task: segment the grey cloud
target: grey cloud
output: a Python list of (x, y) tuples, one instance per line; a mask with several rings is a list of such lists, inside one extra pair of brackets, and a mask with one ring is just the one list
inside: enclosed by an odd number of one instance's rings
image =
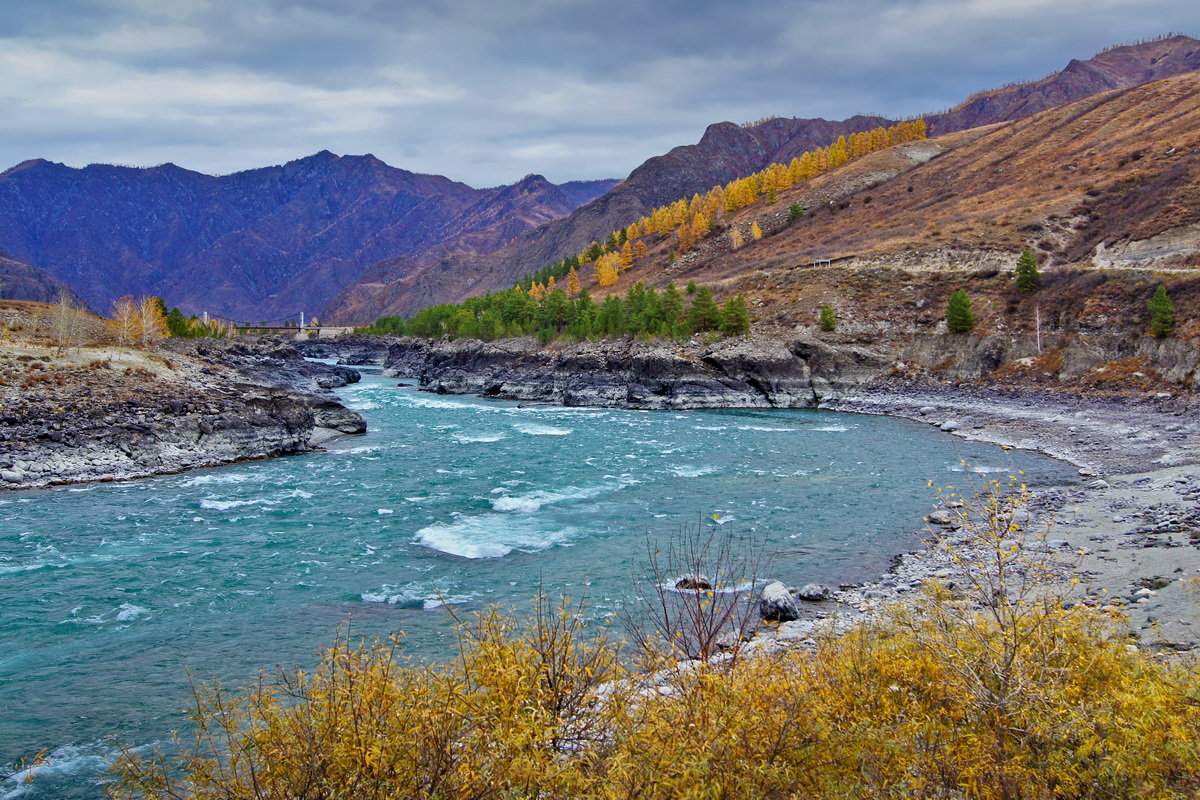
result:
[(41, 156), (74, 164), (101, 161), (148, 164), (169, 160), (200, 171), (228, 172), (299, 157), (324, 148), (344, 153), (369, 152), (406, 169), (444, 174), (475, 185), (496, 185), (535, 170), (555, 180), (624, 175), (646, 158), (698, 138), (708, 123), (773, 115), (841, 117), (862, 111), (901, 116), (943, 108), (980, 89), (1047, 73), (1110, 44), (1187, 27), (1195, 17), (1191, 0), (764, 0), (751, 6), (697, 0), (529, 0), (520, 4), (480, 0), (239, 0), (14, 0), (0, 27), (0, 96), (12, 113), (0, 149), (0, 164)]

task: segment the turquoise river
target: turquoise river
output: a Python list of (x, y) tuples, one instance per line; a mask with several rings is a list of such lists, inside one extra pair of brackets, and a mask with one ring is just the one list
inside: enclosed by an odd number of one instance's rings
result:
[[(368, 418), (370, 433), (336, 442), (324, 452), (135, 481), (0, 494), (0, 800), (99, 798), (117, 747), (148, 748), (185, 725), (190, 678), (235, 684), (277, 666), (310, 666), (346, 620), (361, 635), (405, 634), (404, 647), (427, 659), (449, 652), (447, 601), (466, 614), (489, 605), (526, 603), (538, 589), (585, 599), (598, 625), (610, 620), (644, 580), (647, 543), (689, 525), (722, 525), (734, 535), (766, 543), (774, 576), (788, 583), (861, 581), (886, 570), (890, 556), (911, 547), (934, 498), (929, 482), (965, 490), (990, 477), (1021, 471), (1034, 486), (1070, 481), (1074, 471), (1041, 455), (970, 443), (922, 424), (887, 418), (812, 411), (747, 410), (658, 412), (552, 407), (429, 395), (370, 373), (339, 394)], [(20, 764), (41, 751), (47, 761), (30, 774)]]

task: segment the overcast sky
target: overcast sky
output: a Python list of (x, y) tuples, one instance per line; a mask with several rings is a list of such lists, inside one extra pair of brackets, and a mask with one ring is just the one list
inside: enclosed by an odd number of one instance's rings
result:
[(340, 154), (373, 153), (390, 164), (419, 172), (444, 174), (475, 186), (498, 185), (537, 171), (556, 181), (623, 176), (648, 157), (697, 140), (708, 123), (778, 116), (842, 118), (862, 111), (900, 117), (945, 108), (977, 90), (1042, 76), (1110, 44), (1172, 31), (1200, 35), (1198, 0), (760, 0), (745, 4), (723, 0), (334, 0), (5, 0), (0, 22), (0, 94), (4, 101), (0, 169), (37, 156), (78, 166), (94, 162), (152, 165), (169, 161), (204, 172), (222, 173), (285, 162), (326, 148)]

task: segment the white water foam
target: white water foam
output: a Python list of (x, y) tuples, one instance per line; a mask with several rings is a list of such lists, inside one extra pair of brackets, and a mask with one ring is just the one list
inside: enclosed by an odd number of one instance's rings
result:
[(948, 466), (948, 470), (954, 472), (966, 472), (980, 474), (986, 474), (999, 473), (1011, 471), (1010, 468), (984, 465), (960, 464)]
[(737, 430), (745, 431), (768, 432), (796, 432), (798, 428), (748, 425), (737, 426)]
[(546, 505), (566, 501), (588, 499), (622, 488), (627, 484), (617, 483), (615, 484), (606, 484), (590, 487), (581, 487), (569, 486), (557, 491), (537, 490), (521, 495), (507, 495), (490, 500), (495, 511), (502, 512), (534, 513)]
[(518, 431), (530, 435), (550, 435), (557, 436), (570, 434), (572, 429), (534, 423), (519, 422), (514, 424), (514, 428)]
[(375, 591), (361, 593), (360, 597), (363, 602), (388, 604), (402, 607), (421, 608), (425, 610), (432, 610), (443, 606), (470, 602), (476, 596), (472, 594), (452, 594), (445, 585), (438, 582), (415, 582), (402, 586), (385, 584)]
[(232, 472), (224, 473), (204, 474), (190, 478), (183, 483), (183, 486), (190, 486), (214, 484), (235, 484), (256, 479), (260, 475), (256, 472)]
[(494, 514), (490, 515), (460, 517), (454, 523), (430, 525), (416, 532), (416, 542), (431, 549), (469, 559), (500, 558), (516, 550), (523, 552), (536, 552), (567, 542), (575, 531), (571, 528), (546, 527), (532, 518), (516, 518)]
[[(103, 613), (80, 619), (73, 619), (63, 620), (67, 623), (76, 622), (88, 625), (107, 625), (113, 623), (119, 623), (126, 624), (149, 617), (152, 613), (149, 609), (129, 603), (122, 603), (118, 606)], [(79, 608), (71, 610), (73, 618)]]
[(31, 564), (13, 565), (0, 565), (0, 574), (9, 574), (33, 571), (43, 569), (58, 569), (68, 566), (64, 563), (36, 562)]
[(693, 430), (714, 431), (720, 431), (727, 430), (727, 426), (693, 426)]
[(57, 748), (44, 757), (41, 762), (17, 771), (0, 780), (0, 800), (22, 800), (38, 796), (46, 797), (43, 787), (49, 783), (58, 783), (85, 776), (95, 776), (107, 774), (120, 754), (119, 750), (95, 743), (88, 745), (68, 745)]
[(223, 511), (235, 508), (254, 505), (270, 505), (269, 501), (264, 499), (246, 500), (231, 500), (227, 501), (214, 499), (202, 499), (199, 506), (204, 509)]
[(671, 472), (678, 477), (691, 478), (699, 477), (717, 472), (717, 468), (709, 466), (700, 466), (681, 465), (670, 468)]
[(824, 425), (822, 426), (815, 426), (807, 429), (810, 430), (820, 432), (846, 432), (850, 430), (849, 426), (839, 425)]
[(499, 441), (508, 437), (502, 433), (495, 433), (493, 434), (453, 434), (451, 438), (458, 442), (463, 444), (478, 443), (489, 443)]

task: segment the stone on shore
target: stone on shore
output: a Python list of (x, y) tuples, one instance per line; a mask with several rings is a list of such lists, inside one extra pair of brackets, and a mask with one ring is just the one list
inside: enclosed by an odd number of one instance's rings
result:
[(805, 601), (812, 602), (817, 602), (826, 600), (831, 596), (832, 592), (831, 587), (818, 583), (807, 583), (797, 591), (796, 596)]
[(799, 619), (799, 610), (793, 597), (786, 586), (782, 582), (773, 581), (765, 585), (760, 595), (759, 610), (761, 618), (768, 621), (786, 622)]

